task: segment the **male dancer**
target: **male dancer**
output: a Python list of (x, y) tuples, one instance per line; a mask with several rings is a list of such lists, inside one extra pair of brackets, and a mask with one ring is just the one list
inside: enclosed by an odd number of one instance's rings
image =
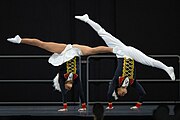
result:
[(140, 51), (133, 47), (129, 46), (127, 46), (124, 44), (118, 39), (113, 36), (109, 33), (104, 30), (99, 24), (91, 20), (87, 14), (86, 14), (82, 16), (75, 16), (75, 18), (85, 22), (89, 24), (98, 34), (105, 42), (109, 47), (114, 49), (114, 53), (116, 54), (118, 61), (118, 66), (117, 68), (114, 76), (109, 87), (108, 93), (108, 97), (109, 105), (107, 108), (107, 109), (111, 109), (113, 108), (112, 105), (111, 97), (110, 96), (114, 95), (113, 92), (117, 90), (118, 95), (123, 96), (127, 93), (127, 87), (129, 84), (135, 88), (139, 94), (140, 95), (139, 100), (136, 105), (136, 106), (131, 107), (131, 109), (137, 109), (141, 106), (145, 92), (141, 85), (135, 80), (134, 69), (134, 61), (136, 61), (142, 64), (161, 69), (165, 70), (168, 74), (172, 80), (175, 80), (174, 68), (173, 67), (169, 67), (164, 64), (161, 62), (150, 57), (149, 57)]
[(40, 40), (36, 39), (26, 38), (22, 38), (18, 35), (17, 35), (13, 38), (8, 38), (7, 40), (13, 43), (24, 44), (35, 46), (46, 50), (50, 52), (54, 53), (49, 59), (49, 63), (50, 63), (54, 66), (60, 66), (59, 73), (55, 78), (54, 81), (54, 85), (56, 89), (61, 90), (62, 94), (63, 104), (64, 107), (63, 108), (58, 110), (59, 111), (67, 111), (67, 92), (69, 89), (70, 91), (73, 86), (77, 88), (76, 89), (79, 95), (81, 100), (82, 108), (81, 108), (77, 111), (86, 111), (86, 106), (85, 99), (82, 87), (80, 80), (78, 76), (79, 69), (77, 61), (78, 60), (78, 56), (82, 56), (95, 54), (102, 53), (112, 53), (113, 51), (113, 49), (105, 46), (91, 47), (83, 45), (73, 44), (74, 45), (68, 44), (69, 45), (59, 43), (51, 42), (44, 42)]

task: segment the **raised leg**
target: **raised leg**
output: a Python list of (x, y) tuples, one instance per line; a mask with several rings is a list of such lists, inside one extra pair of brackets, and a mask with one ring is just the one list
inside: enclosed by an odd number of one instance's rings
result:
[(8, 38), (7, 40), (10, 42), (15, 43), (19, 43), (20, 45), (20, 43), (29, 45), (38, 47), (53, 53), (60, 53), (65, 49), (66, 45), (67, 44), (63, 44), (52, 42), (44, 42), (38, 39), (32, 38), (21, 38), (19, 37), (21, 36), (17, 35), (13, 38)]
[(165, 70), (168, 74), (172, 80), (175, 80), (174, 68), (170, 66), (171, 67), (169, 67), (160, 61), (159, 61), (148, 56), (144, 54), (144, 53), (137, 49), (133, 47), (128, 46), (128, 48), (127, 46), (125, 50), (124, 48), (124, 53), (128, 56), (132, 58), (136, 61), (142, 64), (147, 65), (153, 67), (154, 67)]
[(113, 51), (113, 49), (109, 47), (104, 46), (92, 47), (87, 46), (83, 45), (73, 44), (73, 48), (74, 47), (78, 48), (82, 51), (83, 55), (90, 55), (102, 53), (112, 53)]
[(89, 18), (87, 14), (86, 14), (82, 16), (75, 16), (75, 18), (83, 21), (89, 24), (98, 34), (105, 42), (109, 47), (113, 48), (113, 53), (115, 53), (117, 57), (122, 57), (126, 56), (130, 57), (136, 61), (145, 65), (151, 66), (154, 67), (165, 70), (168, 74), (172, 80), (175, 80), (174, 68), (173, 67), (169, 67), (167, 66), (163, 63), (148, 56), (143, 53), (139, 50), (133, 47), (127, 46), (121, 42), (121, 41), (114, 37), (109, 33), (104, 30), (98, 23), (96, 23)]
[(113, 36), (109, 33), (104, 30), (100, 25), (89, 18), (87, 14), (86, 14), (82, 16), (75, 16), (75, 18), (85, 22), (89, 24), (98, 34), (105, 42), (109, 47), (113, 48), (118, 45), (120, 47), (126, 46), (122, 43), (122, 42)]

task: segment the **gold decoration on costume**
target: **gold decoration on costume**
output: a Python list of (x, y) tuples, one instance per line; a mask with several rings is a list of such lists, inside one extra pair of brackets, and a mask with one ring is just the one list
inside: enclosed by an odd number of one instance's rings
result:
[(76, 74), (76, 57), (74, 57), (74, 58), (66, 62), (67, 73), (71, 73)]
[(134, 60), (130, 58), (124, 58), (123, 66), (123, 70), (122, 77), (128, 77), (129, 79), (133, 79), (134, 75)]

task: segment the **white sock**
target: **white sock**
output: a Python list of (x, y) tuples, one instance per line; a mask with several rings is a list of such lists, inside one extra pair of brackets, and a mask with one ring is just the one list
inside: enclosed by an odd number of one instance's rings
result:
[(89, 18), (87, 14), (86, 14), (82, 16), (75, 16), (75, 18), (83, 21), (88, 23), (98, 34), (101, 38), (102, 36), (102, 38), (109, 47), (113, 48), (118, 45), (122, 47), (125, 46), (121, 41), (117, 39), (107, 32), (97, 23), (96, 23)]
[(8, 38), (7, 41), (14, 43), (18, 43), (19, 44), (20, 43), (22, 39), (21, 38), (19, 35), (17, 35), (13, 38)]
[(75, 18), (80, 20), (86, 22), (88, 21), (89, 17), (87, 14), (82, 15), (84, 16), (75, 16)]

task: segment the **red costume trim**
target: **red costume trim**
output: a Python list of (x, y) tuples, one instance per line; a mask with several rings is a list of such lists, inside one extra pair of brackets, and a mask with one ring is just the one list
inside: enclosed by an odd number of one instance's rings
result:
[[(121, 77), (120, 75), (119, 80), (119, 85), (122, 85), (123, 81), (124, 81), (125, 77)], [(134, 79), (129, 79), (130, 84), (131, 86), (134, 82)]]
[[(73, 80), (74, 80), (79, 76), (77, 74), (73, 74)], [(64, 74), (64, 78), (66, 78), (67, 79), (69, 75), (69, 73), (65, 73), (67, 74)]]

